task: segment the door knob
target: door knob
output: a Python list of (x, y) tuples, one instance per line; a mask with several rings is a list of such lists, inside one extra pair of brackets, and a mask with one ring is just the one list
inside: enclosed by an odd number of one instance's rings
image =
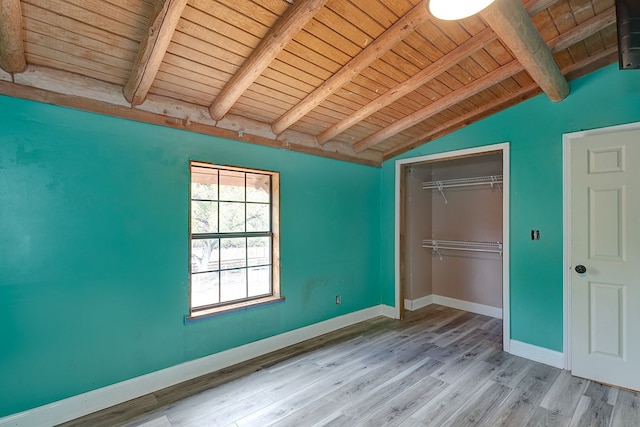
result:
[(578, 265), (575, 267), (575, 271), (580, 274), (581, 274), (585, 273), (587, 269), (586, 268), (584, 265)]

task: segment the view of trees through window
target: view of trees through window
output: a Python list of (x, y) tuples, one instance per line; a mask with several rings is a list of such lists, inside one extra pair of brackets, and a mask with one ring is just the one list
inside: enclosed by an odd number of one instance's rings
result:
[(271, 175), (267, 173), (255, 173), (215, 167), (192, 166), (191, 203), (191, 306), (193, 310), (270, 295), (272, 291), (272, 243), (271, 203)]

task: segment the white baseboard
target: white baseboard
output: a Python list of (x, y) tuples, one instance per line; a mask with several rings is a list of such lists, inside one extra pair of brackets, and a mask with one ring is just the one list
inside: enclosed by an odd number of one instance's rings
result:
[(15, 414), (0, 418), (0, 427), (26, 427), (53, 426), (153, 392), (251, 359), (341, 328), (379, 316), (396, 318), (396, 308), (384, 305), (378, 305), (321, 322), (231, 349), (134, 378)]
[(414, 311), (420, 309), (429, 305), (433, 304), (433, 295), (428, 295), (414, 300), (405, 299), (405, 309), (410, 311)]
[(494, 307), (477, 303), (441, 296), (435, 295), (433, 297), (433, 303), (470, 312), (487, 316), (499, 319), (502, 319), (502, 308)]
[(382, 305), (382, 304), (378, 306), (379, 310), (380, 310), (378, 315), (394, 319), (398, 319), (399, 317), (398, 309), (395, 309), (397, 308), (386, 305)]
[(558, 368), (563, 369), (565, 368), (564, 354), (560, 352), (555, 351), (533, 345), (515, 340), (510, 340), (510, 353), (522, 357)]
[(430, 295), (414, 300), (405, 300), (405, 308), (410, 311), (417, 310), (432, 304), (436, 304), (471, 312), (499, 319), (502, 319), (502, 308), (499, 308), (471, 302), (437, 295)]

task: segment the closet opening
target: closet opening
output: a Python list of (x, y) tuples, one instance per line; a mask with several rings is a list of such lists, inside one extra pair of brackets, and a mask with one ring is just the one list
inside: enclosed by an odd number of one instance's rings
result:
[(509, 227), (508, 207), (509, 183), (508, 152), (509, 144), (505, 143), (396, 161), (396, 297), (397, 317), (403, 318), (406, 310), (415, 311), (434, 303), (503, 320), (503, 349), (508, 351), (509, 343), (508, 231)]

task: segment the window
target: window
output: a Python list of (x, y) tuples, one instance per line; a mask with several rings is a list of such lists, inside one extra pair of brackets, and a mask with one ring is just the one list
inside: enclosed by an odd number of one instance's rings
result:
[(192, 162), (191, 166), (190, 265), (190, 306), (191, 318), (281, 299), (279, 289), (279, 241), (278, 237), (279, 199), (279, 173), (273, 172), (213, 165), (204, 163)]

